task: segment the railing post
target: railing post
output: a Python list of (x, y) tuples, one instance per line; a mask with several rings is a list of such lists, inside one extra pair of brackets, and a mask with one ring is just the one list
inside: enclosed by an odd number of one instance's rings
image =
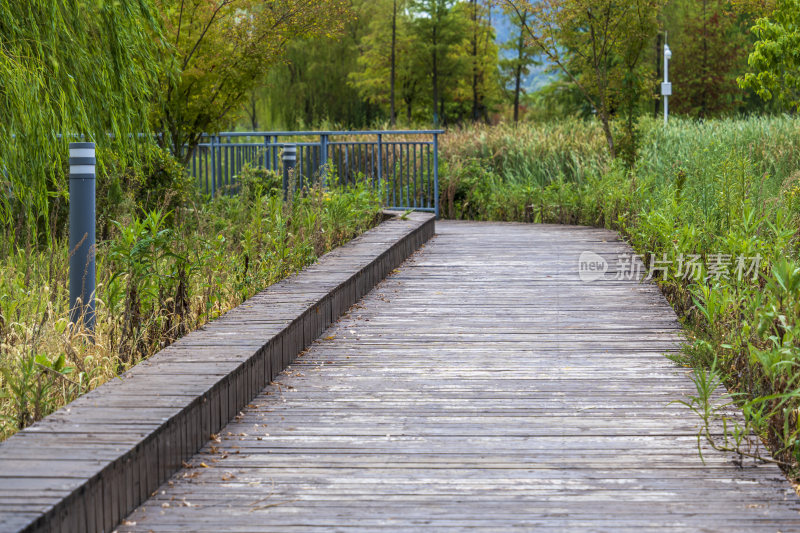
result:
[(69, 145), (70, 159), (69, 189), (70, 197), (69, 224), (69, 264), (70, 320), (75, 324), (81, 321), (88, 330), (94, 331), (95, 321), (95, 292), (96, 276), (95, 255), (96, 251), (95, 236), (95, 218), (96, 207), (95, 202), (96, 176), (95, 144), (90, 142), (76, 142)]
[(290, 174), (294, 172), (296, 166), (297, 148), (295, 144), (284, 145), (282, 156), (283, 168), (283, 178), (284, 200), (288, 200), (289, 182)]
[(224, 151), (223, 140), (222, 136), (218, 135), (216, 136), (217, 158), (217, 179), (216, 188), (224, 188), (225, 172), (223, 156)]
[(433, 155), (434, 191), (434, 200), (435, 216), (438, 221), (439, 217), (439, 196), (438, 173), (438, 133), (433, 133)]
[(270, 169), (269, 160), (269, 136), (265, 134), (264, 139), (264, 154), (263, 158), (264, 162), (264, 167), (265, 171)]
[(382, 134), (378, 132), (377, 137), (377, 148), (378, 152), (377, 159), (377, 184), (379, 193), (380, 195), (382, 184)]
[(217, 168), (216, 161), (216, 138), (213, 134), (210, 137), (211, 167), (210, 177), (211, 179), (211, 195), (212, 199), (215, 195), (216, 183)]
[(322, 182), (322, 186), (325, 187), (327, 183), (328, 147), (328, 134), (320, 134), (320, 166), (319, 171)]
[(233, 150), (231, 146), (231, 141), (230, 137), (226, 138), (221, 136), (219, 138), (220, 154), (219, 158), (220, 162), (220, 181), (221, 179), (220, 187), (224, 194), (227, 190), (229, 183), (230, 179)]

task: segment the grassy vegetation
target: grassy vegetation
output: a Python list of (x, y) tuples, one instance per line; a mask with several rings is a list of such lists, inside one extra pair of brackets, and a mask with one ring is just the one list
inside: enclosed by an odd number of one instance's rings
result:
[[(800, 121), (787, 117), (698, 122), (674, 120), (667, 129), (654, 120), (642, 123), (640, 157), (630, 170), (604, 156), (599, 128), (592, 123), (570, 122), (557, 125), (483, 128), (452, 132), (445, 139), (446, 168), (442, 171), (442, 214), (456, 218), (571, 223), (605, 226), (621, 231), (648, 265), (654, 259), (673, 266), (666, 272), (655, 272), (660, 286), (687, 327), (689, 339), (680, 362), (694, 366), (698, 394), (687, 402), (701, 417), (703, 434), (718, 447), (748, 453), (741, 436), (748, 430), (756, 431), (771, 448), (774, 459), (796, 475), (800, 456), (800, 267), (797, 238), (800, 216)], [(723, 409), (712, 401), (712, 390), (721, 378), (746, 414), (747, 427), (739, 427), (728, 419), (728, 436), (714, 439), (708, 430), (723, 420)], [(678, 264), (687, 265), (690, 259), (700, 266), (690, 275), (676, 276)], [(715, 264), (724, 264), (723, 275), (715, 274)]]
[[(542, 194), (549, 194), (552, 184), (561, 182), (584, 183), (591, 177), (603, 174), (609, 166), (606, 143), (599, 125), (578, 120), (570, 120), (537, 125), (474, 127), (462, 130), (451, 130), (441, 139), (440, 174), (441, 213), (444, 217), (489, 220), (533, 221), (553, 218), (550, 213), (535, 214), (532, 210), (538, 208)], [(571, 220), (568, 215), (564, 222)]]
[(68, 254), (66, 237), (60, 226), (53, 227), (44, 246), (31, 239), (19, 239), (24, 227), (7, 227), (0, 261), (0, 439), (28, 425), (154, 353), (185, 333), (224, 313), (258, 291), (313, 262), (315, 258), (376, 224), (381, 206), (377, 196), (363, 187), (313, 189), (284, 203), (275, 174), (249, 170), (242, 177), (242, 193), (235, 198), (219, 197), (210, 202), (195, 195), (171, 157), (155, 158), (147, 174), (110, 165), (98, 175), (98, 236), (104, 235), (97, 252), (97, 324), (93, 344), (85, 331), (75, 330), (68, 320)]

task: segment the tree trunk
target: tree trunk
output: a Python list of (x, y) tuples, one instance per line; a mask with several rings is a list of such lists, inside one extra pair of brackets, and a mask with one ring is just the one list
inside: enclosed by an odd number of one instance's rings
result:
[(479, 79), (478, 72), (479, 68), (478, 61), (478, 7), (477, 0), (470, 0), (472, 7), (472, 24), (473, 28), (472, 37), (472, 109), (472, 120), (477, 122), (479, 118), (479, 104), (478, 83)]
[(390, 94), (390, 123), (393, 128), (396, 124), (395, 95), (396, 65), (396, 24), (397, 0), (393, 0), (392, 29), (391, 58)]
[(433, 101), (434, 127), (437, 127), (439, 123), (439, 117), (438, 113), (439, 101), (438, 72), (438, 60), (437, 37), (437, 28), (438, 20), (433, 20), (433, 33), (432, 48), (433, 52), (432, 59), (432, 64)]
[[(493, 28), (492, 21), (492, 3), (490, 0), (486, 5), (486, 21), (485, 28)], [(485, 124), (490, 125), (489, 110), (485, 102), (482, 102), (480, 108), (481, 113)], [(489, 31), (484, 36), (484, 49), (483, 51), (484, 57), (488, 57), (488, 48), (492, 40)], [(484, 80), (485, 70), (482, 70), (480, 78), (482, 82)]]
[(515, 76), (515, 83), (514, 106), (514, 122), (517, 123), (519, 119), (519, 104), (520, 100), (521, 80), (521, 72), (522, 70), (521, 65), (518, 65), (516, 69)]
[(258, 121), (256, 104), (257, 104), (256, 100), (255, 91), (251, 91), (250, 100), (250, 113), (249, 111), (251, 122), (251, 131), (258, 131)]
[(514, 105), (514, 122), (517, 123), (519, 118), (519, 106), (521, 87), (521, 78), (523, 66), (525, 47), (524, 35), (523, 30), (526, 26), (526, 13), (522, 13), (520, 21), (520, 33), (517, 50), (518, 54), (517, 63), (515, 71), (515, 82)]
[(611, 131), (609, 117), (604, 113), (600, 113), (600, 116), (603, 129), (609, 148), (612, 159), (616, 158), (616, 154), (615, 145), (612, 132)]
[(201, 140), (200, 138), (184, 138), (179, 127), (175, 126), (170, 128), (171, 132), (170, 136), (172, 140), (171, 149), (173, 155), (184, 165), (188, 164), (194, 151)]

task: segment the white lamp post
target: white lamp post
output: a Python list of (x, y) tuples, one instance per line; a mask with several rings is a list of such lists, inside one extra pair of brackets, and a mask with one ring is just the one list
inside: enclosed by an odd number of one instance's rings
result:
[(664, 48), (664, 80), (661, 86), (661, 93), (664, 98), (664, 121), (665, 127), (668, 123), (669, 108), (668, 103), (669, 98), (672, 94), (672, 86), (669, 81), (668, 72), (669, 61), (672, 55), (669, 47), (665, 41)]

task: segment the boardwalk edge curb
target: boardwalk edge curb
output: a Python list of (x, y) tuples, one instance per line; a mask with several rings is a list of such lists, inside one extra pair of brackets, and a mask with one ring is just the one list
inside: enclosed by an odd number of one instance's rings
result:
[(189, 334), (126, 373), (88, 393), (0, 444), (0, 531), (51, 532), (110, 532), (231, 420), (283, 369), (346, 311), (433, 236), (435, 220), (432, 214), (387, 212), (383, 223), (327, 254), (305, 270), (271, 286), (218, 319)]

